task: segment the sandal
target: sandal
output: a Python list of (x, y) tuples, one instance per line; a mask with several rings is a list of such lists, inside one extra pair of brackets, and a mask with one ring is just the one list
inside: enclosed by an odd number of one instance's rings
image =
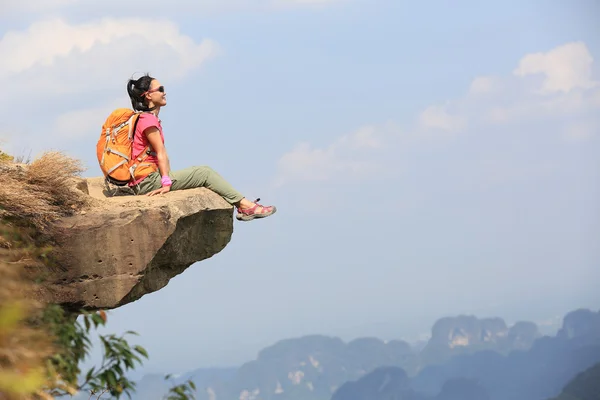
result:
[[(237, 208), (237, 213), (236, 218), (241, 221), (250, 221), (256, 218), (262, 218), (270, 216), (276, 212), (276, 206), (263, 206), (259, 204), (260, 198), (259, 198), (254, 201), (255, 205), (251, 208), (243, 209)], [(261, 210), (257, 211), (257, 209), (259, 206)]]

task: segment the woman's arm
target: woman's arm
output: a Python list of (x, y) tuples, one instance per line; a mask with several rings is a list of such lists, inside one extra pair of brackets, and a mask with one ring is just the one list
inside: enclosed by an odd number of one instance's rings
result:
[(156, 153), (158, 161), (158, 166), (161, 176), (168, 176), (170, 169), (170, 165), (166, 149), (161, 139), (160, 133), (157, 127), (150, 127), (144, 132), (152, 148)]
[[(170, 165), (166, 149), (162, 141), (160, 133), (157, 127), (150, 127), (144, 131), (152, 148), (156, 154), (158, 161), (158, 166), (161, 177), (168, 177), (170, 170)], [(147, 194), (149, 196), (160, 195), (169, 192), (171, 188), (170, 184), (162, 187)]]

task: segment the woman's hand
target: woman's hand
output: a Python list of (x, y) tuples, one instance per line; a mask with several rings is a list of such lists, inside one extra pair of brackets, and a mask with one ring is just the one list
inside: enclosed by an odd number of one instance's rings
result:
[(169, 192), (171, 188), (171, 186), (165, 186), (155, 190), (148, 193), (147, 196), (161, 195)]

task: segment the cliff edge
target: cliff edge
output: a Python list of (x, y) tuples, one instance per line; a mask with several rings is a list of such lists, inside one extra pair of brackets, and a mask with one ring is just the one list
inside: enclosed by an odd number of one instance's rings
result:
[(87, 208), (71, 216), (61, 218), (53, 222), (51, 228), (58, 268), (49, 273), (40, 293), (46, 300), (70, 307), (81, 307), (87, 309), (109, 309), (118, 307), (136, 300), (167, 285), (170, 279), (184, 271), (193, 264), (217, 254), (229, 243), (233, 230), (232, 207), (215, 193), (203, 188), (172, 192), (161, 196), (111, 196), (104, 188), (104, 180), (100, 178), (84, 179), (79, 185), (93, 200)]
[[(103, 178), (79, 178), (80, 169), (76, 161), (57, 153), (49, 153), (29, 165), (6, 162), (0, 163), (0, 177), (3, 183), (0, 188), (0, 217), (4, 226), (26, 226), (37, 244), (39, 254), (47, 261), (18, 259), (38, 282), (35, 296), (38, 300), (62, 305), (70, 309), (112, 309), (134, 301), (167, 285), (170, 279), (181, 273), (193, 264), (213, 256), (225, 248), (233, 233), (233, 207), (212, 191), (202, 188), (172, 192), (159, 196), (116, 195), (105, 186)], [(11, 248), (8, 231), (0, 234), (0, 247)], [(47, 253), (42, 247), (49, 246)]]

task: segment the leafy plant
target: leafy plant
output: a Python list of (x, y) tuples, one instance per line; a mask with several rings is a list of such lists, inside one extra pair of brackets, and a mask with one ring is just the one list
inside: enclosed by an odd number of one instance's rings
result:
[[(131, 393), (135, 391), (135, 382), (131, 381), (125, 374), (129, 371), (135, 369), (136, 364), (142, 365), (142, 358), (148, 358), (148, 353), (142, 346), (129, 344), (125, 336), (138, 334), (130, 330), (119, 336), (113, 334), (99, 335), (103, 351), (103, 357), (99, 366), (88, 370), (82, 382), (78, 382), (81, 372), (79, 365), (88, 356), (91, 349), (90, 331), (92, 327), (97, 328), (106, 324), (107, 316), (104, 311), (94, 312), (81, 311), (81, 321), (72, 321), (72, 317), (59, 306), (49, 306), (46, 312), (45, 322), (49, 324), (57, 339), (57, 347), (62, 350), (49, 359), (49, 369), (60, 376), (79, 391), (89, 392), (92, 396), (97, 395), (99, 399), (105, 392), (118, 399), (124, 394), (131, 398)], [(54, 396), (61, 396), (67, 394), (64, 390), (57, 389), (50, 392)]]
[[(58, 305), (39, 303), (25, 294), (35, 291), (34, 280), (43, 279), (41, 275), (36, 277), (24, 272), (38, 266), (49, 268), (53, 261), (49, 255), (52, 249), (41, 234), (51, 221), (62, 215), (70, 215), (85, 205), (86, 199), (70, 183), (82, 170), (80, 162), (57, 152), (47, 153), (32, 162), (21, 157), (16, 159), (0, 150), (0, 223), (0, 332), (0, 400), (52, 400), (56, 397), (69, 396), (84, 391), (97, 400), (108, 394), (117, 399), (125, 394), (130, 398), (136, 384), (127, 378), (126, 373), (142, 363), (142, 358), (148, 358), (147, 350), (138, 345), (130, 345), (125, 336), (138, 334), (130, 330), (119, 336), (113, 334), (99, 335), (103, 357), (99, 366), (91, 368), (84, 375), (80, 366), (92, 349), (91, 330), (106, 325), (107, 316), (104, 311), (92, 312), (86, 311), (68, 312)], [(169, 400), (193, 400), (194, 383), (189, 381), (170, 390)], [(27, 163), (26, 169), (14, 163)]]
[[(196, 391), (196, 385), (192, 380), (188, 380), (181, 384), (171, 387), (168, 394), (163, 400), (194, 400), (195, 398), (194, 392)], [(170, 374), (165, 377), (165, 380), (170, 380), (171, 378)]]

